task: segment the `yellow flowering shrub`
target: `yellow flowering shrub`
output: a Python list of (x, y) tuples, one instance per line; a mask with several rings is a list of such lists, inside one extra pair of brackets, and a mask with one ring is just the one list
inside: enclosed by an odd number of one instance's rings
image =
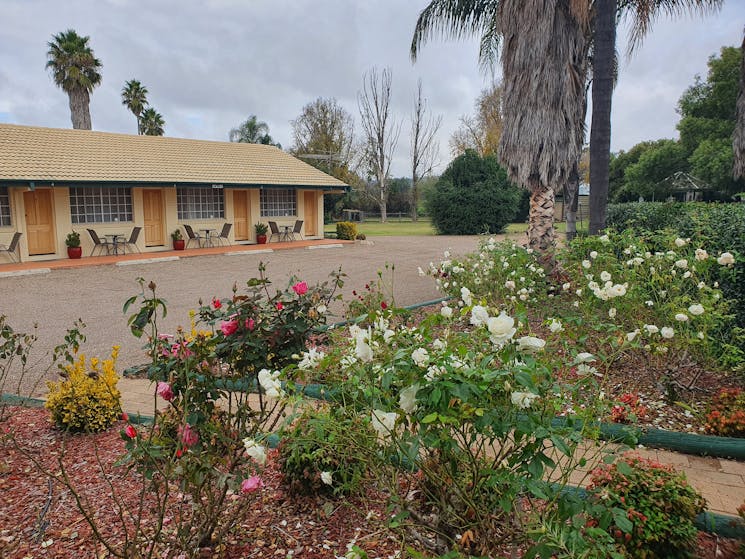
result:
[(96, 432), (103, 431), (115, 422), (121, 415), (120, 392), (117, 388), (118, 377), (115, 368), (119, 347), (114, 345), (110, 359), (101, 360), (92, 357), (88, 364), (83, 354), (73, 363), (65, 367), (62, 380), (58, 382), (48, 382), (49, 394), (45, 407), (50, 411), (53, 421), (61, 428), (73, 431)]

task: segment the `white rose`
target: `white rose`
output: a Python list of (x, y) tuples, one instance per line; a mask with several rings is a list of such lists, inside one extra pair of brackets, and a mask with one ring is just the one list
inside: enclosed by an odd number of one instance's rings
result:
[(672, 339), (674, 336), (674, 329), (670, 327), (662, 327), (660, 330), (661, 336), (666, 339)]
[(461, 298), (463, 302), (466, 306), (471, 306), (472, 304), (472, 296), (470, 290), (466, 287), (461, 287), (460, 294), (461, 292)]
[(514, 290), (516, 286), (515, 282), (511, 280), (509, 280), (505, 282), (505, 288), (512, 290)]
[(419, 384), (415, 384), (402, 390), (399, 395), (399, 406), (405, 413), (410, 414), (416, 409), (416, 395), (420, 387)]
[(380, 438), (388, 439), (389, 438), (394, 428), (397, 415), (395, 412), (387, 412), (377, 409), (372, 411), (371, 416), (371, 425)]
[(693, 304), (688, 307), (688, 312), (694, 316), (698, 316), (704, 313), (705, 311), (704, 307), (700, 304)]
[(513, 337), (516, 332), (514, 325), (514, 319), (508, 316), (502, 311), (499, 316), (489, 318), (487, 324), (487, 328), (490, 334), (490, 338), (493, 344), (498, 345), (502, 345)]
[(571, 290), (571, 283), (567, 283), (569, 282), (562, 284), (562, 290), (564, 291), (568, 291), (570, 288)]
[(626, 334), (626, 339), (629, 343), (633, 342), (636, 337), (639, 333), (640, 331), (637, 329), (633, 331)]
[(314, 347), (313, 347), (307, 352), (303, 352), (301, 361), (298, 364), (298, 368), (302, 370), (310, 370), (316, 367), (319, 362), (323, 359), (325, 355), (323, 351), (321, 351)]
[(675, 266), (682, 269), (686, 269), (688, 267), (688, 263), (687, 259), (680, 259), (675, 262)]
[(697, 333), (697, 337), (702, 340), (706, 339), (705, 338), (705, 336), (704, 332), (700, 331)]
[(695, 259), (700, 261), (704, 261), (708, 258), (708, 254), (706, 250), (698, 248), (695, 252)]
[(320, 476), (323, 483), (330, 486), (333, 484), (332, 472), (327, 471), (323, 471)]
[(655, 334), (659, 332), (659, 328), (656, 325), (646, 324), (642, 328), (649, 334)]
[(591, 266), (591, 262), (588, 260), (583, 260), (582, 262), (582, 266), (587, 269), (589, 269)]
[(680, 322), (684, 322), (688, 321), (688, 317), (686, 314), (682, 313), (677, 313), (675, 316), (675, 320)]
[(564, 331), (563, 326), (560, 320), (552, 318), (549, 323), (549, 330), (553, 333), (558, 333)]
[(440, 313), (443, 317), (448, 318), (452, 317), (453, 309), (448, 306), (443, 306), (440, 311)]
[(588, 352), (581, 352), (579, 353), (578, 353), (575, 359), (576, 364), (577, 363), (590, 363), (595, 361), (596, 359), (594, 355)]
[(446, 346), (446, 344), (438, 338), (437, 337), (434, 341), (433, 339), (432, 345), (433, 349), (439, 351), (443, 350)]
[(597, 251), (591, 251), (589, 255), (591, 259), (596, 259), (598, 255)]
[(319, 314), (322, 315), (326, 313), (327, 311), (327, 307), (324, 305), (319, 305), (316, 309)]
[(585, 376), (596, 373), (597, 369), (585, 363), (579, 363), (577, 367), (576, 371), (579, 376)]
[(416, 365), (422, 368), (427, 368), (429, 361), (429, 356), (427, 350), (424, 348), (417, 348), (412, 352), (411, 357)]
[(369, 362), (373, 360), (373, 353), (372, 349), (363, 336), (359, 336), (356, 339), (355, 354), (357, 358), (364, 362)]
[(246, 438), (242, 440), (244, 447), (247, 454), (260, 465), (265, 465), (267, 457), (265, 447), (258, 444), (254, 439)]
[(606, 271), (602, 271), (600, 275), (601, 280), (604, 282), (610, 281), (612, 276), (611, 275), (611, 274)]
[(528, 392), (513, 392), (511, 395), (511, 400), (512, 404), (521, 409), (528, 409), (531, 405), (533, 401), (539, 398), (539, 396), (535, 394)]
[(611, 308), (610, 310), (609, 308), (608, 314), (610, 318), (615, 318), (617, 314), (617, 312), (616, 308)]
[(284, 392), (281, 387), (281, 384), (278, 379), (280, 372), (278, 371), (271, 372), (267, 369), (261, 369), (258, 374), (258, 381), (268, 398), (280, 398), (284, 396)]
[(717, 263), (721, 265), (731, 265), (735, 263), (734, 256), (729, 252), (723, 252), (717, 259)]
[(674, 240), (676, 246), (680, 248), (686, 245), (686, 240), (685, 240), (681, 238), (676, 238), (675, 241)]
[(479, 305), (474, 305), (471, 312), (470, 324), (476, 326), (485, 325), (489, 318), (488, 310), (484, 307)]
[(545, 340), (536, 337), (530, 336), (523, 336), (517, 340), (518, 349), (526, 353), (534, 353), (539, 351), (543, 349), (546, 343)]

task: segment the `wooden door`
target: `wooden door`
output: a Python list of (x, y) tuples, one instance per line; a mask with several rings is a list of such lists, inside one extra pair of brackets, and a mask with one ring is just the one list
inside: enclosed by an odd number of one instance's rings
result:
[(317, 193), (312, 191), (306, 191), (304, 194), (304, 214), (305, 218), (304, 223), (304, 236), (314, 236), (318, 235), (317, 227), (318, 221), (318, 212)]
[(29, 255), (54, 254), (56, 250), (56, 239), (54, 223), (53, 194), (51, 189), (43, 189), (23, 192), (27, 242)]
[(249, 240), (250, 226), (249, 198), (247, 190), (237, 190), (233, 190), (234, 237), (236, 241)]
[(165, 239), (163, 223), (163, 209), (162, 192), (159, 190), (143, 190), (144, 229), (145, 242), (145, 246), (163, 246), (165, 243)]

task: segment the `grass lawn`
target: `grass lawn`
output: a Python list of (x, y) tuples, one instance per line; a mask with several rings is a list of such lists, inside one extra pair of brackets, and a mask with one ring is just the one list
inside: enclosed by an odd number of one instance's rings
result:
[[(420, 218), (416, 223), (409, 220), (391, 220), (384, 223), (377, 221), (367, 220), (362, 223), (357, 223), (357, 231), (369, 237), (380, 236), (420, 236), (435, 235), (436, 233), (430, 222), (429, 218)], [(506, 229), (506, 233), (524, 233), (527, 229), (527, 223), (511, 223)], [(335, 222), (324, 226), (324, 233), (328, 234), (330, 233), (335, 234), (336, 230)], [(567, 225), (563, 222), (557, 222), (555, 225), (558, 233), (565, 233)], [(578, 223), (578, 231), (586, 230), (587, 222)]]

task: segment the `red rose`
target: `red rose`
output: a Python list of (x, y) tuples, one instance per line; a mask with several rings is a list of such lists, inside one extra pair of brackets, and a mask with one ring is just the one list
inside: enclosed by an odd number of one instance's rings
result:
[(174, 394), (172, 388), (170, 384), (165, 382), (158, 382), (156, 386), (156, 393), (165, 400), (170, 402), (174, 398)]
[(281, 310), (280, 311), (284, 309), (282, 302), (278, 302), (276, 305), (277, 310)]
[(222, 306), (222, 304), (220, 300), (216, 298), (213, 298), (212, 303), (213, 307), (216, 309), (220, 309)]
[(381, 307), (383, 310), (387, 309), (388, 306), (386, 302), (384, 301), (381, 302)]
[(296, 294), (300, 295), (304, 295), (308, 290), (307, 282), (303, 281), (299, 282), (292, 286), (292, 288), (295, 292)]
[(125, 435), (132, 439), (136, 438), (137, 434), (137, 432), (135, 428), (131, 425), (127, 425), (126, 429), (125, 427)]

